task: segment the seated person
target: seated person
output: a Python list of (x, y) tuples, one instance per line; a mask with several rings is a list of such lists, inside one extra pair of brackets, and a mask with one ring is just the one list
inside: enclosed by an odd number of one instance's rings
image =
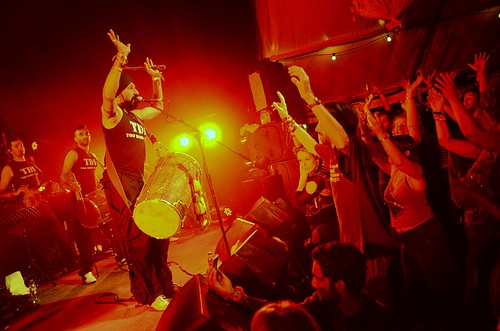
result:
[[(313, 316), (322, 330), (393, 330), (394, 326), (387, 309), (362, 290), (366, 278), (367, 266), (365, 256), (353, 245), (334, 241), (317, 247), (313, 251), (312, 256), (313, 262), (312, 271), (313, 277), (311, 285), (316, 290), (312, 295), (299, 304)], [(242, 305), (252, 311), (256, 311), (268, 303), (266, 300), (247, 296), (241, 287), (233, 287), (230, 279), (217, 269), (210, 266), (207, 272), (207, 281), (210, 288), (220, 295)]]

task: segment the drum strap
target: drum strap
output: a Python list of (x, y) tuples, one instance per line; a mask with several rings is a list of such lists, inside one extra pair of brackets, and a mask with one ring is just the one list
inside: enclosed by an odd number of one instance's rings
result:
[(106, 169), (107, 171), (110, 179), (115, 188), (122, 198), (125, 203), (125, 204), (131, 213), (131, 203), (128, 199), (126, 195), (122, 184), (115, 167), (108, 152), (107, 151), (105, 155)]

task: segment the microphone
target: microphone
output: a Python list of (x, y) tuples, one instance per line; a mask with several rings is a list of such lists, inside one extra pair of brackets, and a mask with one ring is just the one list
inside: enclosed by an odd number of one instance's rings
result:
[(135, 95), (132, 97), (132, 101), (143, 102), (159, 102), (163, 101), (163, 99), (157, 98), (145, 98), (139, 95)]
[[(131, 67), (127, 66), (122, 69), (126, 70), (130, 70), (135, 71), (140, 70), (144, 70), (147, 68), (144, 66), (139, 66)], [(162, 71), (166, 69), (166, 65), (154, 65), (153, 64), (152, 69), (160, 71)]]

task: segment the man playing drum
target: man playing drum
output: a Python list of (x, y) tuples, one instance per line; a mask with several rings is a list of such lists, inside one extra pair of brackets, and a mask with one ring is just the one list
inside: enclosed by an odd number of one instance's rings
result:
[[(55, 273), (60, 270), (62, 264), (69, 265), (73, 258), (70, 252), (69, 245), (64, 230), (53, 212), (40, 196), (40, 188), (43, 176), (42, 172), (35, 163), (26, 159), (26, 152), (23, 142), (18, 137), (14, 136), (6, 140), (6, 146), (11, 161), (2, 168), (0, 184), (0, 198), (13, 200), (13, 205), (0, 216), (0, 224), (0, 275), (5, 276), (6, 286), (13, 298), (22, 298), (27, 296), (29, 292), (25, 285), (21, 270), (25, 270), (28, 259), (30, 265), (34, 262), (39, 263), (46, 273)], [(58, 262), (49, 254), (44, 254), (49, 251), (59, 251)], [(43, 232), (43, 236), (39, 234)]]
[(103, 183), (111, 212), (115, 214), (113, 220), (116, 224), (120, 238), (124, 244), (129, 270), (129, 275), (131, 283), (131, 291), (135, 299), (141, 304), (146, 304), (157, 310), (165, 310), (176, 291), (172, 279), (172, 274), (167, 263), (169, 239), (158, 239), (148, 236), (139, 229), (132, 218), (132, 209), (144, 184), (143, 178), (146, 152), (145, 141), (147, 134), (141, 121), (150, 120), (158, 116), (163, 108), (161, 78), (161, 73), (154, 69), (153, 61), (147, 57), (144, 65), (146, 70), (152, 79), (154, 97), (157, 101), (142, 109), (137, 109), (137, 100), (138, 92), (129, 75), (121, 73), (127, 62), (127, 57), (130, 52), (130, 44), (123, 44), (111, 29), (108, 35), (118, 52), (114, 59), (113, 65), (106, 79), (103, 90), (102, 123), (107, 150), (106, 161), (107, 170), (103, 175)]
[[(96, 279), (92, 272), (94, 263), (93, 258), (93, 247), (91, 226), (80, 221), (87, 218), (87, 214), (93, 219), (95, 215), (97, 225), (99, 216), (93, 208), (93, 204), (86, 204), (83, 196), (97, 190), (97, 181), (95, 173), (98, 164), (97, 160), (90, 151), (90, 133), (86, 126), (80, 125), (74, 129), (74, 140), (77, 144), (77, 147), (69, 151), (66, 156), (60, 178), (61, 182), (71, 189), (74, 193), (72, 197), (73, 209), (75, 214), (75, 218), (72, 224), (74, 239), (80, 254), (79, 255), (80, 270), (78, 273), (82, 278), (82, 284), (91, 284), (96, 282)], [(85, 213), (79, 217), (78, 212)]]

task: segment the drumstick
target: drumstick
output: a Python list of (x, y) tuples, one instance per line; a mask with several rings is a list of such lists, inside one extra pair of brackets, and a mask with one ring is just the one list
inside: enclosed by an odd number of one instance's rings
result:
[[(84, 212), (87, 214), (87, 212), (84, 200), (83, 199), (83, 195), (80, 189), (78, 189), (76, 195), (77, 193), (77, 199), (82, 202)], [(76, 178), (76, 177), (72, 171), (72, 175), (75, 183), (79, 183), (78, 182)]]

